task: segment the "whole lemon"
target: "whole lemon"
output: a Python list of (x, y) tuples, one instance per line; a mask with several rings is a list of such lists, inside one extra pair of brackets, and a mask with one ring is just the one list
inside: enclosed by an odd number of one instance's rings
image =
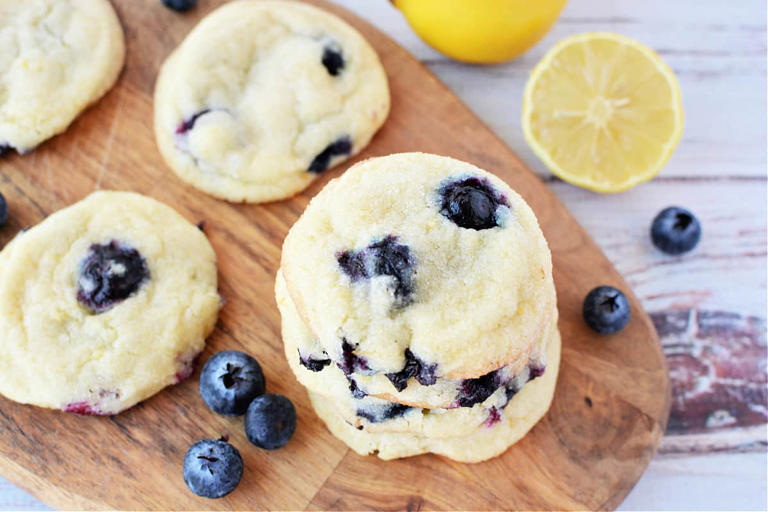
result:
[(392, 0), (393, 4), (402, 12), (415, 32), (428, 44), (445, 55), (458, 60), (471, 63), (498, 63), (514, 58), (527, 50), (543, 37), (555, 21), (567, 0)]

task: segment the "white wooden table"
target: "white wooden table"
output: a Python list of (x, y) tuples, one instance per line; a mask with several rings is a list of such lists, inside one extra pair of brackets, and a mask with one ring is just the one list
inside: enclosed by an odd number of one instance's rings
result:
[[(335, 0), (371, 21), (409, 50), (458, 95), (540, 175), (590, 233), (634, 289), (656, 321), (669, 358), (675, 392), (670, 429), (650, 467), (620, 508), (624, 510), (766, 509), (766, 368), (765, 364), (766, 264), (766, 6), (765, 0), (571, 0), (553, 30), (533, 50), (509, 64), (490, 67), (469, 66), (454, 62), (429, 49), (410, 29), (402, 16), (385, 0)], [(635, 38), (654, 48), (679, 75), (687, 121), (683, 138), (671, 161), (655, 180), (623, 194), (605, 197), (573, 187), (552, 177), (524, 142), (519, 121), (523, 88), (530, 70), (547, 49), (566, 35), (590, 31), (615, 31)], [(733, 340), (752, 351), (741, 357), (757, 366), (727, 383), (728, 404), (708, 415), (705, 428), (691, 428), (686, 423), (694, 395), (682, 392), (687, 373), (684, 347), (691, 347), (694, 357), (702, 350), (725, 351)], [(668, 258), (653, 250), (648, 240), (649, 223), (657, 211), (673, 203), (693, 209), (703, 223), (703, 240), (694, 252), (680, 258)], [(44, 508), (42, 504), (0, 479), (0, 509), (14, 510)], [(693, 387), (707, 386), (711, 375), (694, 374)], [(714, 407), (712, 397), (704, 398), (704, 405)]]

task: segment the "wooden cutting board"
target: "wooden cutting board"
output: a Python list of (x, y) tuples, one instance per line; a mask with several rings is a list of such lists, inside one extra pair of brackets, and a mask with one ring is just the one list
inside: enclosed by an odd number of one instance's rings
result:
[[(26, 156), (7, 155), (0, 160), (0, 189), (10, 203), (10, 221), (0, 232), (3, 245), (20, 230), (100, 188), (134, 190), (171, 204), (192, 222), (202, 221), (219, 258), (220, 291), (227, 301), (203, 358), (222, 349), (241, 349), (256, 356), (265, 370), (269, 391), (286, 394), (297, 406), (300, 424), (288, 447), (274, 452), (262, 451), (246, 442), (241, 418), (226, 418), (210, 413), (197, 394), (198, 372), (192, 378), (113, 418), (85, 417), (16, 404), (0, 398), (0, 474), (56, 508), (191, 509), (608, 509), (619, 504), (645, 469), (666, 427), (670, 400), (665, 362), (653, 325), (631, 293), (632, 320), (620, 334), (605, 338), (588, 331), (581, 318), (581, 301), (592, 287), (606, 283), (630, 290), (596, 246), (542, 182), (450, 92), (401, 47), (367, 23), (326, 1), (311, 1), (348, 20), (362, 32), (379, 52), (390, 79), (393, 107), (389, 120), (367, 149), (353, 161), (376, 155), (418, 150), (458, 157), (498, 174), (523, 195), (536, 212), (552, 250), (564, 346), (561, 373), (552, 409), (527, 437), (498, 458), (471, 466), (430, 455), (389, 462), (357, 455), (335, 439), (313, 413), (304, 389), (295, 381), (282, 354), (278, 314), (273, 297), (273, 281), (284, 236), (312, 196), (350, 164), (327, 172), (309, 190), (289, 200), (265, 205), (235, 205), (214, 199), (183, 184), (162, 162), (155, 145), (152, 126), (152, 97), (155, 75), (163, 60), (200, 18), (223, 1), (203, 0), (195, 11), (182, 15), (163, 8), (158, 0), (114, 0), (126, 32), (128, 51), (126, 67), (117, 86), (62, 134)], [(196, 497), (186, 489), (181, 476), (181, 462), (188, 446), (196, 440), (225, 434), (242, 451), (246, 470), (239, 488), (228, 497), (214, 501)]]

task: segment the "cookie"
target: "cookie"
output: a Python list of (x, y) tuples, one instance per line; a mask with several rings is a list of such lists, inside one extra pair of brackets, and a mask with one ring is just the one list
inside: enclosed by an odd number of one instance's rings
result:
[(556, 330), (551, 344), (558, 349), (551, 351), (550, 364), (542, 377), (526, 384), (497, 418), (482, 424), (469, 434), (450, 438), (438, 438), (410, 433), (394, 432), (371, 432), (360, 430), (342, 419), (331, 400), (310, 390), (309, 395), (315, 411), (333, 434), (360, 455), (376, 455), (380, 458), (387, 460), (429, 453), (439, 454), (460, 462), (479, 462), (499, 455), (527, 434), (548, 410), (554, 394), (559, 366), (560, 342), (559, 335)]
[(370, 159), (354, 166), (342, 176), (332, 181), (313, 199), (284, 241), (281, 265), (291, 299), (308, 328), (315, 334), (324, 352), (348, 374), (383, 374), (397, 381), (414, 379), (424, 386), (434, 385), (439, 379), (477, 379), (508, 365), (517, 373), (530, 361), (548, 325), (553, 323), (555, 300), (550, 251), (533, 213), (522, 198), (497, 177), (470, 164), (450, 158), (420, 153), (408, 153)]
[[(346, 390), (348, 395), (355, 398), (374, 397), (385, 401), (418, 408), (436, 409), (441, 408), (465, 408), (488, 402), (488, 408), (494, 405), (499, 408), (498, 398), (517, 391), (521, 385), (521, 376), (536, 378), (545, 371), (546, 363), (545, 346), (550, 334), (548, 328), (540, 337), (540, 341), (526, 366), (520, 369), (506, 366), (475, 379), (460, 380), (439, 378), (432, 385), (422, 385), (413, 377), (404, 382), (384, 374), (365, 375), (357, 373), (344, 374), (336, 363), (332, 362), (323, 350), (319, 341), (303, 322), (288, 294), (282, 273), (279, 269), (276, 278), (275, 291), (276, 299), (282, 318), (282, 334), (288, 359), (292, 367), (300, 365), (299, 371), (294, 371), (302, 384), (320, 394), (328, 394), (319, 390), (324, 386), (323, 377), (313, 377), (311, 373), (335, 374), (336, 389)], [(404, 385), (401, 389), (396, 389), (395, 384)], [(556, 323), (556, 312), (552, 326)]]
[(17, 402), (87, 414), (115, 414), (190, 375), (194, 361), (216, 321), (220, 300), (217, 290), (216, 256), (205, 235), (171, 208), (152, 199), (137, 194), (122, 192), (96, 192), (79, 202), (52, 215), (33, 228), (20, 233), (0, 253), (0, 332), (4, 333), (0, 345), (0, 394)]
[(261, 202), (287, 198), (303, 189), (319, 174), (362, 150), (387, 117), (390, 103), (387, 79), (376, 53), (357, 31), (335, 16), (306, 4), (284, 1), (241, 0), (228, 3), (203, 19), (166, 61), (159, 74), (155, 94), (155, 129), (158, 146), (165, 161), (180, 178), (197, 188), (219, 198), (231, 201)]
[(110, 3), (106, 0), (0, 0), (0, 112), (0, 154), (13, 148), (20, 153), (26, 153), (47, 139), (64, 131), (83, 110), (103, 96), (114, 84), (123, 66), (125, 50), (122, 28)]
[[(522, 388), (545, 373), (544, 367), (534, 374), (527, 369), (494, 391), (486, 398), (470, 407), (455, 407), (450, 409), (414, 407), (364, 394), (358, 395), (359, 388), (352, 385), (339, 368), (332, 364), (325, 365), (321, 368), (308, 368), (301, 358), (296, 343), (297, 335), (301, 335), (303, 327), (283, 313), (282, 330), (285, 353), (292, 371), (300, 383), (312, 392), (324, 396), (332, 402), (337, 413), (343, 420), (359, 429), (369, 432), (409, 432), (433, 438), (446, 438), (468, 435), (484, 424), (492, 424), (506, 414), (506, 408)], [(558, 360), (560, 347), (555, 332), (557, 328), (553, 325), (544, 337), (548, 360)], [(287, 307), (283, 301), (280, 312)]]

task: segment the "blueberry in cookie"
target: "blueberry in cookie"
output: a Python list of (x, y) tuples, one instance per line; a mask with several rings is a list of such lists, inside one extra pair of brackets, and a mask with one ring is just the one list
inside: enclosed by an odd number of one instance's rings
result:
[(441, 201), (441, 214), (460, 227), (477, 230), (490, 229), (501, 225), (498, 211), (501, 206), (509, 207), (506, 198), (494, 189), (492, 185), (485, 179), (474, 177), (470, 177), (448, 183), (440, 189)]
[(3, 334), (3, 349), (0, 353), (0, 394), (15, 401), (82, 414), (113, 415), (188, 377), (216, 321), (220, 304), (217, 288), (216, 255), (204, 234), (170, 207), (147, 197), (127, 192), (100, 191), (49, 216), (38, 225), (20, 233), (0, 251), (0, 330)]
[(365, 248), (355, 251), (344, 251), (337, 256), (338, 263), (343, 272), (353, 281), (383, 276), (391, 279), (392, 283), (390, 287), (392, 292), (395, 307), (404, 307), (410, 303), (414, 290), (413, 276), (415, 263), (408, 246), (400, 243), (396, 236), (388, 235), (380, 240), (372, 243)]
[(114, 304), (127, 298), (138, 290), (142, 283), (149, 278), (146, 262), (136, 249), (122, 245), (116, 239), (104, 244), (93, 244), (81, 264), (78, 279), (77, 299), (85, 307), (95, 313), (101, 313), (111, 308)]

